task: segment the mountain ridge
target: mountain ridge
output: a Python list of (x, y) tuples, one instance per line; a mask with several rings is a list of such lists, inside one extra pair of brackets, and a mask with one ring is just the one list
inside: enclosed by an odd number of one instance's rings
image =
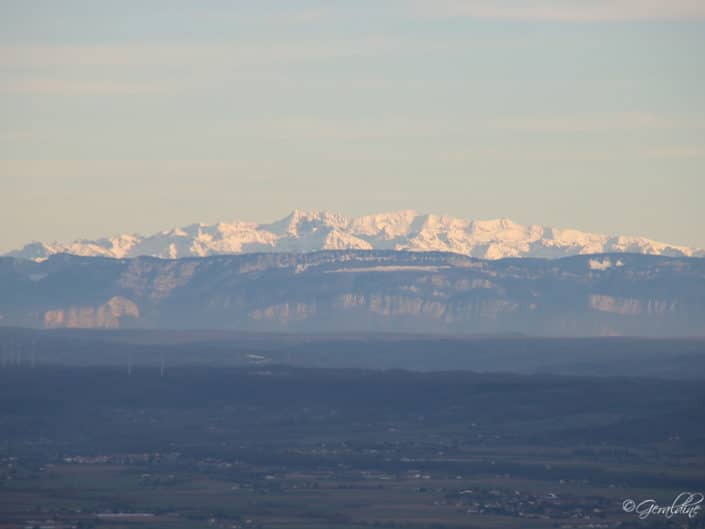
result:
[(702, 336), (705, 332), (705, 259), (616, 253), (574, 256), (558, 259), (515, 258), (485, 260), (444, 252), (415, 252), (388, 250), (328, 250), (308, 253), (264, 253), (164, 259), (145, 256), (125, 259), (56, 255), (40, 262), (10, 257), (0, 258), (0, 325), (51, 328), (200, 328), (256, 331), (345, 332), (521, 333), (551, 336)]
[(533, 224), (527, 226), (519, 224), (506, 217), (487, 220), (470, 220), (444, 215), (420, 214), (415, 209), (353, 217), (325, 211), (307, 211), (296, 209), (285, 217), (270, 223), (260, 223), (236, 220), (231, 222), (197, 223), (161, 231), (152, 235), (124, 234), (96, 239), (83, 239), (65, 243), (33, 242), (4, 255), (38, 261), (59, 253), (120, 258), (147, 256), (167, 258), (200, 257), (229, 254), (269, 252), (308, 252), (324, 250), (356, 250), (438, 251), (455, 253), (483, 259), (499, 259), (509, 257), (559, 258), (574, 255), (610, 253), (632, 253), (681, 257), (705, 257), (705, 249), (659, 242), (643, 237), (599, 234), (572, 229), (564, 229)]

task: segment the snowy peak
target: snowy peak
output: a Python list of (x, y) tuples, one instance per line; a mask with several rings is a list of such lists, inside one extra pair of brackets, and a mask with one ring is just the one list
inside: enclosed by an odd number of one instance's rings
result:
[(7, 255), (38, 261), (57, 253), (67, 253), (84, 256), (100, 256), (120, 258), (142, 256), (169, 258), (260, 252), (305, 252), (330, 249), (378, 249), (424, 251), (448, 251), (485, 259), (498, 259), (508, 257), (534, 257), (555, 258), (581, 254), (606, 253), (634, 253), (673, 256), (705, 257), (703, 250), (657, 242), (641, 237), (613, 236), (535, 225), (524, 226), (506, 218), (487, 220), (468, 220), (444, 215), (422, 214), (412, 210), (375, 214), (355, 218), (324, 211), (305, 211), (297, 209), (278, 221), (266, 224), (242, 221), (224, 222), (213, 224), (195, 224), (167, 230), (148, 236), (126, 234), (92, 241), (82, 240), (66, 243), (48, 243), (34, 242)]
[(286, 217), (280, 220), (270, 224), (259, 225), (258, 228), (279, 235), (284, 235), (295, 237), (316, 232), (320, 230), (345, 228), (349, 223), (349, 219), (341, 215), (327, 212), (311, 212), (296, 209)]
[(391, 239), (404, 235), (408, 233), (413, 222), (419, 215), (415, 210), (404, 210), (399, 212), (389, 213), (384, 213), (365, 216), (353, 219), (350, 223), (350, 228), (357, 233), (370, 236), (375, 235), (382, 236)]

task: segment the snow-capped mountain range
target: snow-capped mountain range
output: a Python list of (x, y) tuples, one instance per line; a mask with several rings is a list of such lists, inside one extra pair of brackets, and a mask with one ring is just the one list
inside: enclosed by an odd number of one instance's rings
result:
[(330, 212), (311, 212), (296, 210), (285, 218), (268, 224), (239, 221), (210, 224), (195, 224), (146, 236), (126, 234), (94, 240), (82, 240), (66, 243), (51, 243), (33, 242), (6, 255), (38, 261), (57, 253), (120, 258), (147, 256), (166, 258), (199, 257), (222, 254), (261, 252), (307, 252), (319, 250), (361, 249), (425, 251), (446, 251), (487, 259), (498, 259), (508, 257), (528, 257), (557, 258), (571, 255), (601, 253), (634, 253), (672, 256), (705, 257), (705, 250), (658, 242), (641, 237), (612, 236), (534, 225), (525, 226), (504, 218), (492, 220), (467, 220), (443, 215), (423, 214), (411, 210), (371, 215), (353, 218)]

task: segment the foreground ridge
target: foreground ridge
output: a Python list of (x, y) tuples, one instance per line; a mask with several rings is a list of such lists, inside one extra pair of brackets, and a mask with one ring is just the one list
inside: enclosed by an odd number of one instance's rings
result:
[(702, 336), (705, 326), (705, 259), (625, 254), (584, 255), (553, 260), (541, 259), (482, 260), (451, 253), (366, 250), (332, 250), (306, 253), (264, 253), (176, 259), (133, 258), (121, 259), (57, 255), (40, 262), (5, 257), (0, 260), (0, 313), (0, 325), (50, 328), (65, 327), (104, 328), (137, 327), (159, 329), (183, 328), (310, 332), (354, 331), (482, 333), (521, 333), (533, 335), (592, 336), (599, 335)]

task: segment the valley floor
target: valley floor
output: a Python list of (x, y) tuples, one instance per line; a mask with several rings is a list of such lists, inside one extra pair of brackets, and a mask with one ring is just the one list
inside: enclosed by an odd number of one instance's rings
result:
[(256, 528), (527, 528), (703, 527), (704, 514), (694, 518), (653, 516), (643, 521), (621, 508), (625, 499), (653, 499), (668, 505), (682, 491), (705, 491), (705, 388), (697, 381), (492, 374), (310, 369), (271, 366), (239, 368), (176, 367), (161, 378), (157, 369), (141, 369), (128, 376), (123, 369), (48, 367), (4, 369), (0, 378), (0, 528)]

